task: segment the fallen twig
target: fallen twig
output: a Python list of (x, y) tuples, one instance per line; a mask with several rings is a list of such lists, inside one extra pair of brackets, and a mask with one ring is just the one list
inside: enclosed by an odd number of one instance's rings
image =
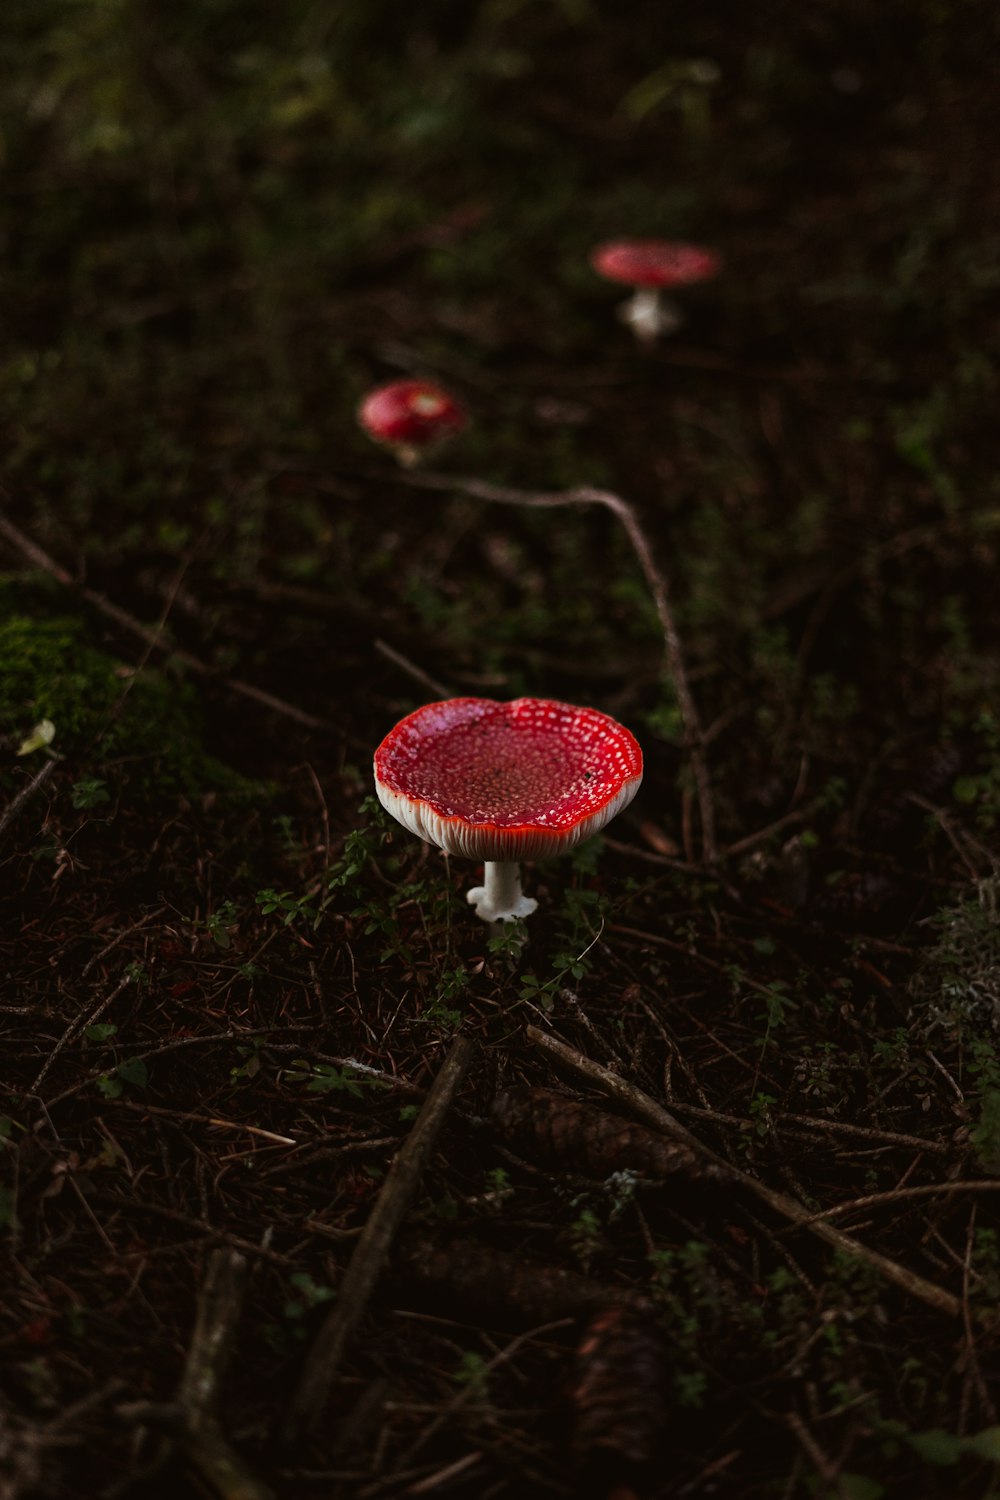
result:
[[(471, 1382), (455, 1393), (399, 1458), (398, 1470), (405, 1473), (425, 1448), (461, 1407), (475, 1399), (475, 1388)], [(570, 1326), (572, 1319), (561, 1318), (546, 1322), (514, 1337), (484, 1364), (483, 1373), (486, 1377), (503, 1365), (509, 1363), (513, 1357), (525, 1344)], [(440, 1480), (441, 1470), (408, 1489), (408, 1494), (425, 1493), (431, 1486), (431, 1479)]]
[(833, 1218), (860, 1212), (869, 1208), (918, 1198), (957, 1194), (1000, 1193), (1000, 1179), (952, 1181), (903, 1187), (863, 1196), (814, 1213), (800, 1223), (798, 1227), (807, 1227)]
[(684, 1141), (709, 1161), (726, 1168), (732, 1180), (765, 1202), (778, 1214), (840, 1250), (864, 1260), (887, 1279), (927, 1305), (954, 1318), (962, 1315), (961, 1300), (898, 1263), (864, 1245), (813, 1214), (796, 1199), (768, 1187), (749, 1174), (728, 1164), (643, 1091), (536, 1027), (527, 1026), (526, 1037), (554, 1059), (616, 1098), (649, 1124)]
[(407, 1213), (446, 1116), (471, 1061), (474, 1047), (470, 1039), (458, 1036), (434, 1082), (408, 1138), (392, 1162), (373, 1209), (343, 1275), (336, 1300), (318, 1332), (288, 1410), (283, 1434), (289, 1443), (314, 1429), (321, 1419), (328, 1392), (347, 1344), (363, 1315), (397, 1233)]
[(49, 759), (43, 764), (30, 781), (23, 785), (0, 815), (0, 837), (4, 834), (17, 818), (29, 800), (45, 783), (52, 774), (58, 762), (54, 759)]
[(241, 1312), (247, 1273), (247, 1261), (240, 1253), (230, 1249), (218, 1248), (211, 1252), (205, 1277), (199, 1296), (194, 1330), (177, 1396), (178, 1403), (189, 1413), (191, 1425), (196, 1427), (215, 1414), (219, 1401), (222, 1381), (233, 1353), (233, 1343)]
[[(782, 1111), (775, 1117), (775, 1124), (783, 1129), (787, 1124), (799, 1125), (823, 1134), (844, 1134), (882, 1143), (888, 1146), (899, 1145), (934, 1154), (948, 1154), (953, 1148), (950, 1144), (910, 1134), (857, 1125), (847, 1122)], [(747, 1122), (742, 1117), (719, 1111), (675, 1103), (675, 1107), (685, 1114), (743, 1128)]]
[(272, 1500), (273, 1492), (246, 1465), (227, 1438), (217, 1414), (223, 1379), (231, 1359), (243, 1303), (247, 1265), (245, 1258), (234, 1250), (218, 1248), (212, 1251), (199, 1295), (195, 1323), (185, 1366), (174, 1402), (165, 1405), (134, 1403), (123, 1408), (122, 1415), (165, 1431), (170, 1445), (179, 1449), (217, 1500)]
[(97, 591), (77, 583), (68, 572), (6, 517), (0, 513), (0, 535), (32, 564), (48, 574), (65, 587), (72, 589), (91, 606), (133, 635), (145, 642), (149, 650), (157, 650), (181, 663), (197, 675), (219, 681), (232, 692), (315, 731), (326, 733), (339, 733), (335, 726), (308, 713), (263, 689), (216, 672), (211, 666), (189, 652), (163, 639), (161, 629), (149, 629), (131, 614)]
[(129, 923), (117, 931), (114, 936), (86, 961), (80, 973), (81, 980), (86, 979), (92, 969), (127, 938), (153, 922), (167, 909), (163, 906), (159, 906), (143, 914), (133, 922)]
[(295, 1146), (299, 1144), (296, 1139), (241, 1121), (234, 1121), (190, 1111), (177, 1110), (121, 1099), (114, 1101), (116, 1107), (142, 1115), (154, 1115), (186, 1122), (204, 1124), (212, 1127), (246, 1133), (278, 1145)]
[(56, 1043), (29, 1089), (29, 1094), (36, 1094), (60, 1052), (72, 1040), (87, 1026), (96, 1023), (125, 989), (134, 982), (135, 974), (128, 968), (117, 985), (93, 1008), (78, 1015), (70, 1024)]
[(384, 641), (377, 638), (373, 642), (375, 650), (402, 671), (440, 698), (445, 699), (453, 696), (452, 690), (429, 675), (415, 663)]
[(82, 1447), (84, 1438), (73, 1430), (81, 1417), (106, 1402), (124, 1387), (125, 1381), (115, 1377), (74, 1403), (63, 1407), (46, 1421), (35, 1421), (23, 1417), (5, 1404), (0, 1407), (0, 1500), (19, 1500), (51, 1492), (49, 1486), (56, 1478), (48, 1467), (48, 1455), (59, 1448), (65, 1451)]
[(162, 1205), (144, 1201), (134, 1196), (130, 1197), (109, 1193), (90, 1193), (89, 1201), (98, 1206), (113, 1208), (127, 1214), (132, 1212), (147, 1213), (191, 1230), (196, 1230), (205, 1237), (231, 1247), (247, 1257), (266, 1260), (286, 1268), (295, 1262), (264, 1244), (259, 1244), (210, 1224), (206, 1221)]

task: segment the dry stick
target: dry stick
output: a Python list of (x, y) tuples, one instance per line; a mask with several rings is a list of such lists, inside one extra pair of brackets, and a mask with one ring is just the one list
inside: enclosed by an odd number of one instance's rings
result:
[[(476, 1393), (475, 1383), (470, 1382), (453, 1395), (398, 1459), (397, 1468), (404, 1473), (409, 1470), (421, 1452), (462, 1406), (475, 1399)], [(525, 1344), (538, 1339), (543, 1335), (573, 1326), (574, 1318), (567, 1317), (542, 1324), (516, 1336), (503, 1347), (483, 1366), (482, 1373), (487, 1378), (501, 1366), (510, 1362)], [(407, 1493), (420, 1493), (415, 1484)], [(377, 1490), (377, 1484), (362, 1493)]]
[(677, 1120), (645, 1093), (550, 1035), (533, 1026), (527, 1026), (525, 1035), (552, 1058), (598, 1086), (656, 1129), (678, 1137), (697, 1150), (702, 1157), (725, 1169), (734, 1181), (765, 1202), (781, 1216), (838, 1249), (864, 1260), (890, 1281), (936, 1310), (955, 1317), (963, 1315), (961, 1300), (913, 1272), (857, 1241), (823, 1220), (817, 1218), (803, 1205), (789, 1195), (774, 1190), (729, 1163), (701, 1142)]
[[(873, 1127), (858, 1126), (851, 1123), (782, 1111), (776, 1122), (780, 1127), (789, 1124), (798, 1124), (823, 1133), (854, 1135), (866, 1140), (911, 1147), (919, 1151), (942, 1154), (949, 1154), (953, 1148), (948, 1144), (905, 1133), (883, 1130)], [(745, 1119), (719, 1111), (704, 1109), (689, 1105), (675, 1105), (684, 1113), (743, 1128), (746, 1123)]]
[(275, 1251), (263, 1244), (258, 1244), (190, 1215), (155, 1203), (109, 1193), (92, 1193), (89, 1200), (97, 1205), (127, 1212), (146, 1213), (190, 1229), (196, 1229), (203, 1236), (229, 1246), (254, 1259), (261, 1259), (283, 1267), (294, 1265), (294, 1258)]
[(95, 590), (77, 584), (69, 573), (7, 518), (0, 513), (0, 535), (30, 562), (66, 587), (74, 590), (86, 602), (127, 631), (145, 642), (150, 650), (155, 649), (181, 663), (197, 675), (221, 681), (228, 689), (310, 729), (325, 733), (337, 733), (334, 726), (261, 689), (237, 679), (221, 675), (196, 656), (160, 638), (160, 632), (146, 627), (139, 620)]
[(246, 1133), (278, 1145), (295, 1146), (300, 1143), (295, 1139), (240, 1121), (229, 1121), (219, 1117), (181, 1110), (177, 1110), (120, 1099), (115, 1102), (115, 1107), (144, 1115), (152, 1115)]
[(193, 1426), (199, 1425), (206, 1417), (213, 1416), (218, 1406), (222, 1381), (232, 1354), (232, 1347), (241, 1312), (246, 1280), (247, 1262), (244, 1256), (231, 1249), (217, 1248), (211, 1252), (205, 1277), (199, 1296), (195, 1324), (187, 1359), (176, 1398), (186, 1411)]
[(823, 806), (823, 797), (817, 797), (802, 807), (792, 810), (772, 823), (729, 845), (724, 849), (724, 854), (727, 859), (750, 851), (786, 828), (805, 821)]
[(291, 1444), (318, 1426), (338, 1364), (353, 1333), (363, 1315), (397, 1233), (407, 1213), (450, 1106), (464, 1078), (474, 1053), (472, 1041), (458, 1036), (432, 1086), (407, 1141), (393, 1159), (377, 1201), (352, 1254), (340, 1284), (338, 1296), (317, 1334), (289, 1408), (284, 1429), (285, 1442)]
[(442, 699), (453, 696), (452, 690), (432, 677), (398, 651), (383, 640), (376, 638), (373, 643), (376, 651), (408, 675)]
[(32, 796), (42, 787), (54, 770), (57, 762), (54, 758), (46, 761), (28, 783), (22, 787), (0, 815), (0, 837), (12, 825)]
[(411, 473), (399, 476), (403, 483), (421, 488), (456, 491), (484, 501), (538, 508), (596, 504), (610, 511), (622, 526), (648, 586), (664, 638), (668, 668), (677, 697), (684, 729), (686, 748), (694, 780), (702, 829), (702, 851), (706, 864), (717, 860), (714, 805), (704, 746), (704, 732), (690, 688), (682, 644), (670, 600), (667, 579), (657, 563), (633, 505), (612, 492), (590, 486), (579, 486), (560, 492), (524, 491), (463, 476)]
[(903, 1187), (863, 1196), (814, 1213), (800, 1223), (798, 1227), (806, 1227), (836, 1217), (853, 1214), (870, 1208), (907, 1200), (956, 1194), (1000, 1193), (1000, 1179), (952, 1181)]
[(53, 1048), (28, 1091), (32, 1095), (36, 1095), (41, 1085), (59, 1054), (69, 1042), (75, 1038), (86, 1026), (95, 1024), (124, 990), (134, 981), (135, 975), (127, 970), (114, 989), (90, 1011), (79, 1014), (70, 1024)]
[(215, 1495), (224, 1500), (272, 1500), (272, 1490), (250, 1472), (225, 1435), (217, 1414), (223, 1377), (231, 1359), (243, 1303), (247, 1264), (245, 1257), (230, 1249), (217, 1248), (211, 1253), (205, 1278), (199, 1295), (194, 1331), (176, 1399), (180, 1420), (179, 1446)]
[[(276, 1027), (234, 1029), (202, 1035), (176, 1038), (159, 1046), (149, 1048), (135, 1055), (132, 1060), (146, 1061), (177, 1049), (235, 1040), (242, 1042), (257, 1036), (266, 1036), (279, 1032), (287, 1035), (291, 1030), (313, 1032), (314, 1027)], [(350, 1067), (369, 1075), (382, 1078), (393, 1087), (418, 1092), (417, 1086), (350, 1058), (343, 1059), (317, 1052), (313, 1055), (319, 1061), (338, 1067)], [(102, 1075), (105, 1069), (97, 1067), (80, 1080), (46, 1102), (46, 1107), (50, 1109), (84, 1089)], [(297, 1052), (302, 1051), (299, 1045), (274, 1044), (276, 1051)]]
[(80, 979), (85, 979), (93, 968), (100, 962), (123, 941), (154, 921), (167, 909), (163, 905), (146, 913), (135, 921), (120, 929), (110, 941), (88, 959), (80, 972)]
[(84, 1440), (79, 1434), (81, 1419), (119, 1393), (127, 1382), (114, 1376), (103, 1385), (70, 1405), (64, 1407), (46, 1421), (30, 1421), (4, 1406), (0, 1411), (0, 1493), (4, 1500), (18, 1500), (25, 1495), (39, 1496), (47, 1450), (79, 1448)]
[[(796, 1412), (789, 1412), (785, 1418), (786, 1424), (796, 1437), (824, 1485), (834, 1485), (832, 1494), (836, 1496), (836, 1500), (847, 1500), (848, 1492), (837, 1464), (830, 1459), (807, 1428)], [(830, 1497), (832, 1491), (828, 1489), (824, 1492)]]

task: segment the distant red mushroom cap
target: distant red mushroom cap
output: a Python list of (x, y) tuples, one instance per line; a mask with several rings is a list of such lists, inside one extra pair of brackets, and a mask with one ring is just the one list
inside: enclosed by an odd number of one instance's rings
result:
[(386, 383), (371, 390), (358, 407), (358, 419), (363, 429), (376, 441), (422, 448), (462, 429), (466, 421), (464, 409), (456, 399), (436, 384), (425, 380), (408, 379)]
[(648, 239), (610, 241), (596, 247), (590, 258), (593, 269), (606, 278), (637, 287), (655, 288), (685, 285), (713, 278), (721, 269), (721, 257), (710, 249), (687, 243)]
[(642, 752), (629, 730), (598, 710), (543, 699), (523, 698), (508, 702), (468, 697), (430, 703), (401, 720), (377, 748), (374, 761), (377, 794), (384, 807), (412, 832), (451, 853), (486, 861), (515, 861), (554, 855), (573, 847), (605, 826), (634, 797), (642, 778)]

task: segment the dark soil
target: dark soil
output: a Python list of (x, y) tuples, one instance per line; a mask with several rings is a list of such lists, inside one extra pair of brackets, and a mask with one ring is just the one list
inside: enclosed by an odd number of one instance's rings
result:
[[(597, 0), (256, 3), (12, 3), (0, 36), (3, 489), (0, 493), (0, 1235), (0, 1498), (573, 1497), (980, 1497), (999, 1495), (1000, 849), (1000, 490), (997, 479), (1000, 211), (995, 144), (999, 16), (983, 1), (612, 7)], [(372, 797), (371, 752), (400, 716), (451, 694), (564, 699), (613, 713), (644, 747), (643, 789), (605, 835), (524, 873), (539, 906), (522, 931), (490, 931), (464, 901), (475, 872), (392, 825)], [(685, 295), (682, 329), (643, 349), (614, 316), (621, 294), (589, 269), (592, 246), (622, 233), (700, 240), (723, 253), (723, 275)], [(473, 480), (535, 495), (598, 485), (632, 504), (669, 592), (703, 740), (719, 849), (707, 848), (693, 752), (649, 584), (621, 526), (599, 505), (529, 508), (474, 497)], [(357, 431), (356, 404), (372, 383), (412, 374), (444, 382), (470, 409), (467, 431), (412, 473)], [(408, 1205), (392, 1171), (458, 1036), (473, 1052)], [(389, 1200), (404, 1210), (372, 1289), (340, 1297), (354, 1247)], [(303, 1380), (352, 1295), (355, 1322), (312, 1422), (295, 1422)], [(220, 1274), (225, 1346), (196, 1398), (190, 1350)]]

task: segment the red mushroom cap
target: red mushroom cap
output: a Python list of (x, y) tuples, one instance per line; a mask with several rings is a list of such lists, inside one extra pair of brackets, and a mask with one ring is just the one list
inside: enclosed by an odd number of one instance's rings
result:
[(423, 447), (462, 429), (466, 421), (464, 409), (453, 396), (432, 382), (413, 379), (390, 382), (375, 388), (363, 399), (358, 410), (358, 419), (362, 428), (375, 440), (384, 443)]
[(593, 269), (606, 278), (634, 286), (653, 288), (684, 285), (710, 279), (718, 274), (721, 268), (721, 257), (712, 250), (687, 243), (641, 239), (612, 241), (599, 245), (592, 253), (590, 259)]
[(630, 731), (600, 711), (549, 700), (523, 698), (508, 702), (468, 697), (428, 704), (401, 720), (378, 747), (374, 759), (376, 789), (383, 806), (412, 832), (451, 853), (486, 861), (514, 861), (557, 855), (597, 832), (633, 799), (642, 778), (642, 751)]

